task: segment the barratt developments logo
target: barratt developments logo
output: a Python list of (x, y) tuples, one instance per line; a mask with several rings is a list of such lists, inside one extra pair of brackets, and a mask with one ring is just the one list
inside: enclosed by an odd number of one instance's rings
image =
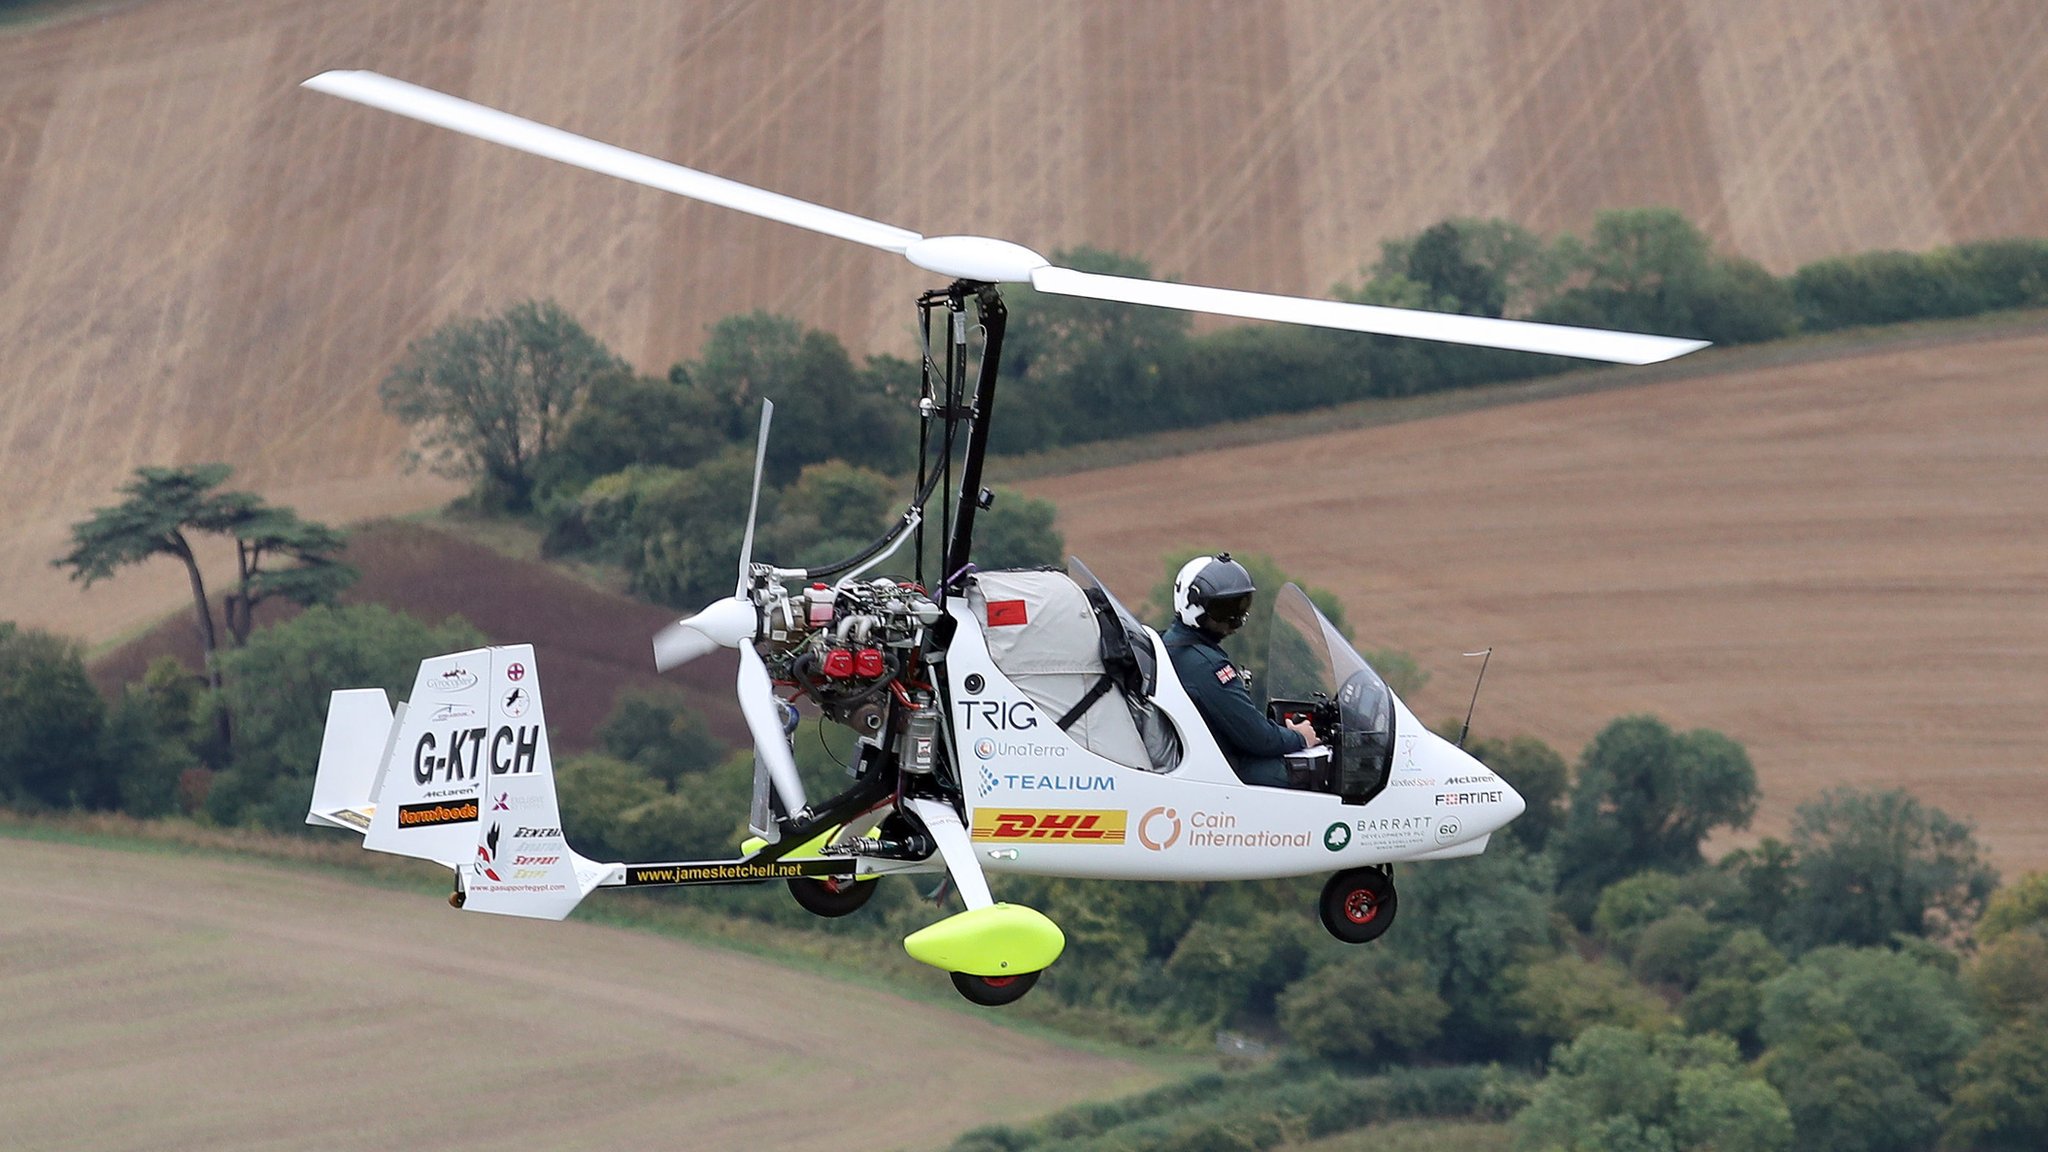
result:
[(1327, 827), (1322, 839), (1323, 846), (1330, 852), (1339, 852), (1348, 847), (1352, 837), (1351, 829), (1347, 823), (1340, 821), (1331, 824)]
[(1125, 842), (1127, 814), (1120, 810), (981, 810), (976, 811), (970, 839), (977, 842), (1053, 841), (1105, 844), (1121, 844)]

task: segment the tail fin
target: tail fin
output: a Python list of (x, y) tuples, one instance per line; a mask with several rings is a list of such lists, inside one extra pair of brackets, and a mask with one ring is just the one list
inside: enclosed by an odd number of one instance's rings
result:
[(479, 815), (473, 831), (473, 855), (459, 872), (465, 910), (560, 920), (618, 867), (591, 861), (570, 850), (563, 833), (535, 663), (530, 644), (490, 649), (487, 712), (482, 721), (489, 734), (474, 765), (480, 770)]
[(377, 793), (396, 733), (392, 709), (383, 689), (349, 689), (332, 692), (312, 799), (306, 821), (307, 825), (339, 827), (364, 835), (369, 830)]
[(426, 659), (421, 663), (410, 698), (392, 732), (364, 845), (367, 849), (431, 860), (456, 869), (467, 863), (477, 834), (478, 789), (489, 730), (486, 717), (489, 702), (491, 649), (478, 649)]

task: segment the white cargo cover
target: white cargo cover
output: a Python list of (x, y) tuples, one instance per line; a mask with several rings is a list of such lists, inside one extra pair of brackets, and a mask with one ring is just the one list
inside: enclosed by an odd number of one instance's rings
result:
[[(1100, 625), (1085, 592), (1064, 573), (1047, 570), (996, 570), (976, 573), (968, 590), (969, 604), (982, 628), (992, 661), (1050, 719), (1062, 717), (1104, 678)], [(1150, 770), (1154, 768), (1139, 730), (1120, 690), (1112, 687), (1066, 729), (1070, 737), (1099, 756), (1133, 768)], [(998, 605), (993, 622), (990, 617), (990, 603)]]

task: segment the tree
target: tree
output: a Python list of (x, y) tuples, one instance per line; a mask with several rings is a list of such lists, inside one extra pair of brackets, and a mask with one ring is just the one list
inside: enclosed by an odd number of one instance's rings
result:
[(1537, 1087), (1530, 1105), (1515, 1121), (1517, 1149), (1530, 1152), (1778, 1152), (1792, 1146), (1793, 1126), (1785, 1102), (1774, 1089), (1744, 1070), (1734, 1045), (1724, 1038), (1659, 1035), (1596, 1025), (1556, 1052), (1549, 1076)]
[(1942, 1148), (1951, 1152), (2037, 1152), (2048, 1145), (2048, 1011), (2037, 1010), (1994, 1032), (1965, 1058), (1957, 1072), (1959, 1082), (1943, 1120)]
[(1617, 719), (1596, 735), (1583, 754), (1565, 827), (1558, 838), (1559, 870), (1565, 909), (1582, 923), (1591, 914), (1600, 890), (1615, 879), (1646, 868), (1678, 872), (1702, 865), (1701, 842), (1714, 828), (1747, 826), (1756, 805), (1756, 776), (1744, 749), (1728, 737), (1704, 728), (1679, 735), (1655, 717), (1640, 715)]
[(722, 412), (716, 411), (710, 397), (692, 385), (686, 366), (678, 364), (666, 378), (607, 375), (594, 380), (580, 410), (547, 454), (536, 463), (536, 489), (541, 498), (573, 498), (593, 481), (635, 465), (687, 468), (721, 452), (731, 443)]
[(1924, 1152), (1937, 1131), (1937, 1107), (1933, 1098), (1904, 1071), (1896, 1060), (1854, 1040), (1822, 1042), (1815, 1040), (1767, 1053), (1763, 1065), (1767, 1078), (1784, 1097), (1801, 1152)]
[[(205, 655), (209, 682), (216, 690), (221, 686), (215, 619), (192, 543), (193, 532), (228, 535), (237, 542), (238, 580), (222, 604), (231, 635), (238, 646), (248, 638), (255, 606), (276, 595), (303, 605), (328, 603), (357, 576), (354, 570), (333, 559), (346, 542), (343, 534), (315, 522), (301, 520), (290, 508), (269, 506), (253, 493), (218, 490), (233, 470), (224, 463), (176, 468), (144, 467), (121, 489), (128, 497), (122, 504), (96, 509), (91, 519), (72, 525), (73, 550), (52, 565), (71, 568), (73, 578), (88, 587), (119, 569), (160, 556), (173, 556), (185, 566), (193, 598), (195, 628)], [(294, 559), (295, 565), (281, 569), (264, 568), (265, 553)], [(227, 742), (224, 713), (220, 740)]]
[(1526, 856), (1510, 844), (1499, 844), (1482, 856), (1449, 864), (1419, 864), (1401, 873), (1402, 906), (1398, 928), (1373, 946), (1419, 961), (1438, 977), (1437, 991), (1450, 1009), (1440, 1047), (1443, 1055), (1469, 1059), (1518, 1059), (1534, 1053), (1513, 1003), (1525, 965), (1555, 954), (1550, 872), (1545, 858)]
[(2048, 930), (2048, 871), (2028, 873), (2012, 884), (2001, 888), (1991, 895), (1976, 929), (1980, 938), (1989, 942), (2019, 929)]
[(78, 644), (38, 630), (21, 630), (11, 622), (0, 622), (0, 804), (34, 807), (114, 807), (115, 785), (100, 750), (106, 707), (88, 677)]
[(1543, 741), (1531, 736), (1517, 736), (1508, 740), (1482, 739), (1471, 742), (1467, 750), (1520, 793), (1526, 804), (1525, 812), (1505, 829), (1505, 834), (1531, 852), (1542, 852), (1554, 832), (1563, 824), (1569, 787), (1569, 771), (1563, 758)]
[(1798, 807), (1793, 830), (1795, 892), (1787, 926), (1795, 943), (1805, 946), (1833, 943), (1868, 946), (1889, 943), (1895, 934), (1939, 938), (1963, 932), (1974, 921), (1997, 882), (1996, 873), (1985, 863), (1968, 825), (1924, 805), (1902, 790), (1875, 792), (1840, 787)]
[(1292, 1042), (1306, 1053), (1325, 1059), (1360, 1061), (1394, 1059), (1423, 1050), (1436, 1039), (1449, 1010), (1435, 988), (1435, 979), (1421, 963), (1375, 949), (1351, 952), (1335, 962), (1326, 964), (1286, 989), (1279, 999), (1279, 1026)]
[(671, 789), (683, 776), (708, 771), (725, 761), (730, 750), (711, 734), (702, 717), (685, 703), (678, 689), (657, 692), (638, 690), (622, 693), (609, 717), (600, 726), (596, 735), (606, 754), (633, 764)]
[(1955, 975), (1903, 953), (1873, 948), (1824, 947), (1809, 954), (1763, 987), (1760, 1035), (1769, 1047), (1797, 1056), (1785, 1061), (1784, 1078), (1804, 1076), (1806, 1056), (1848, 1044), (1859, 1045), (1892, 1061), (1930, 1100), (1939, 1095), (1962, 1055), (1977, 1041), (1978, 1029), (1967, 1008), (1962, 986)]
[(1509, 1001), (1520, 1030), (1545, 1051), (1559, 1043), (1567, 1043), (1595, 1024), (1652, 1032), (1669, 1019), (1668, 1009), (1656, 994), (1630, 979), (1627, 972), (1614, 963), (1588, 960), (1568, 950), (1517, 967), (1508, 974), (1514, 989)]
[(224, 657), (224, 697), (238, 724), (238, 737), (232, 764), (215, 778), (206, 802), (209, 814), (220, 823), (258, 825), (282, 831), (303, 827), (319, 756), (330, 694), (340, 688), (383, 687), (395, 700), (410, 693), (420, 661), (435, 655), (478, 647), (486, 641), (480, 632), (456, 617), (434, 627), (374, 604), (338, 608), (316, 607), (287, 622), (255, 632), (247, 646)]
[(475, 495), (482, 504), (519, 512), (531, 509), (537, 467), (575, 414), (579, 404), (598, 382), (628, 377), (628, 367), (556, 303), (527, 300), (493, 317), (453, 319), (412, 344), (379, 388), (384, 405), (398, 420), (422, 430), (422, 456), (437, 474), (476, 482)]
[(746, 445), (750, 462), (763, 398), (776, 403), (766, 466), (769, 482), (780, 486), (795, 480), (804, 466), (836, 459), (864, 468), (894, 469), (903, 466), (909, 415), (884, 371), (859, 371), (836, 336), (804, 327), (793, 319), (759, 311), (722, 319), (715, 324), (697, 360), (683, 369), (729, 443)]

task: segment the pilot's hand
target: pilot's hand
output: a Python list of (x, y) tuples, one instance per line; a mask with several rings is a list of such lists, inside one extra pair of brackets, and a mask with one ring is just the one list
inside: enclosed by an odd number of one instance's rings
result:
[(1291, 720), (1285, 726), (1303, 737), (1305, 741), (1305, 748), (1314, 748), (1320, 746), (1322, 742), (1312, 725), (1307, 720)]

